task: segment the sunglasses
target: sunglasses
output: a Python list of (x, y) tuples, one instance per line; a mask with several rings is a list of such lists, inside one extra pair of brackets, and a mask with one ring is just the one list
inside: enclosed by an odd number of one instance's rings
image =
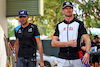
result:
[(23, 18), (21, 17), (26, 18), (26, 16), (25, 16), (21, 16), (18, 18)]

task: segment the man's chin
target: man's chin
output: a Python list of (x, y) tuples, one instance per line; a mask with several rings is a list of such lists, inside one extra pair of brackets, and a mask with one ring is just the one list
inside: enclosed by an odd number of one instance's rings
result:
[(66, 15), (66, 17), (71, 17), (73, 15)]
[(25, 25), (27, 23), (22, 23), (20, 24)]

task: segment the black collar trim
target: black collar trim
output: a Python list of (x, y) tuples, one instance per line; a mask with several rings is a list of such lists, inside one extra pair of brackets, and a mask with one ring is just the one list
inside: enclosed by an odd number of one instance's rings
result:
[(64, 19), (64, 21), (63, 22), (67, 24), (70, 24), (74, 22), (75, 20), (75, 18), (73, 18), (73, 20), (69, 22)]

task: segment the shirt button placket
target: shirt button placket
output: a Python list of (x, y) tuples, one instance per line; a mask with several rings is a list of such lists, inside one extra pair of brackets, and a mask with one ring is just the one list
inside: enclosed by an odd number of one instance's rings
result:
[(68, 50), (67, 48), (68, 52), (67, 53), (69, 54), (69, 47)]

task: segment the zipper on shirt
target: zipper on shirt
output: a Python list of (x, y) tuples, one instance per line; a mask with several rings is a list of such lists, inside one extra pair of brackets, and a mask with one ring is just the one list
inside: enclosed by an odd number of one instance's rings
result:
[(69, 25), (68, 23), (67, 30), (67, 41), (69, 41), (68, 34)]

